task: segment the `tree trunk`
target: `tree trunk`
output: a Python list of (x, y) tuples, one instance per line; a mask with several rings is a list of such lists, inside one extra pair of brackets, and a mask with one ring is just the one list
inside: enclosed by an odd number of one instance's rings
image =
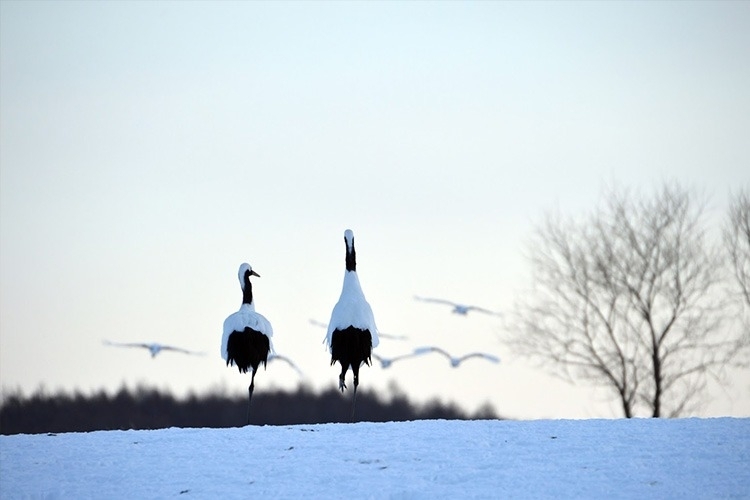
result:
[(632, 418), (632, 411), (631, 406), (628, 400), (623, 392), (620, 393), (620, 394), (622, 406), (625, 418)]
[(653, 366), (654, 390), (652, 403), (653, 411), (652, 417), (657, 418), (661, 417), (661, 403), (662, 387), (661, 364), (661, 360), (658, 353), (658, 346), (654, 343), (653, 348), (652, 360)]

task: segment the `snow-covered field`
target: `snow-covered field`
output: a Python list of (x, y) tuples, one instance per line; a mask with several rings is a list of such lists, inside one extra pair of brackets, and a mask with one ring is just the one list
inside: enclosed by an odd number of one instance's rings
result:
[(14, 498), (259, 498), (609, 498), (750, 498), (750, 419), (717, 418), (713, 419), (550, 420), (546, 421), (430, 421), (251, 427), (227, 429), (169, 429), (145, 431), (110, 431), (48, 435), (0, 436), (0, 496), (3, 500)]

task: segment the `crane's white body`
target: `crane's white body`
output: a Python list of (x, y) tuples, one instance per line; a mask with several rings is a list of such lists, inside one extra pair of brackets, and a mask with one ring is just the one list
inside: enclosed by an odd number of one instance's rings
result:
[(269, 321), (262, 315), (256, 312), (253, 304), (242, 304), (239, 310), (226, 318), (223, 325), (223, 332), (221, 346), (221, 354), (223, 359), (227, 361), (227, 342), (232, 332), (237, 331), (242, 331), (248, 327), (261, 333), (267, 336), (271, 345), (271, 352), (273, 352), (273, 346), (271, 340), (273, 334), (273, 330)]
[(330, 352), (333, 332), (337, 330), (343, 330), (351, 326), (363, 330), (368, 330), (371, 335), (373, 348), (379, 344), (378, 332), (371, 306), (366, 300), (356, 272), (346, 271), (345, 275), (341, 295), (333, 310), (327, 329), (326, 342)]

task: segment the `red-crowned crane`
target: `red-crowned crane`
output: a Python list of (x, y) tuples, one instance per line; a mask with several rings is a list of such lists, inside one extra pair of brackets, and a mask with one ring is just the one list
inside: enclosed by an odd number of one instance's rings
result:
[(352, 368), (354, 385), (351, 416), (353, 420), (356, 402), (356, 393), (359, 382), (359, 370), (362, 364), (370, 365), (371, 360), (372, 348), (377, 346), (379, 342), (378, 333), (372, 310), (363, 293), (356, 270), (356, 256), (353, 232), (348, 228), (344, 234), (346, 250), (345, 259), (345, 272), (342, 290), (340, 297), (333, 309), (327, 332), (326, 340), (331, 354), (331, 365), (338, 361), (341, 366), (341, 372), (339, 378), (339, 387), (342, 392), (346, 388), (345, 381), (345, 376), (349, 368)]
[(242, 263), (239, 269), (238, 276), (243, 294), (243, 299), (239, 310), (225, 319), (223, 326), (223, 333), (221, 347), (221, 354), (227, 365), (236, 365), (240, 373), (246, 373), (251, 369), (251, 382), (249, 388), (249, 394), (247, 418), (248, 424), (250, 423), (250, 406), (254, 388), (254, 379), (258, 366), (262, 363), (265, 367), (272, 348), (271, 339), (273, 332), (270, 322), (263, 316), (255, 311), (255, 307), (250, 276), (259, 276), (248, 263)]
[(152, 358), (155, 358), (161, 351), (171, 351), (185, 354), (202, 356), (206, 353), (193, 351), (177, 347), (155, 343), (125, 343), (111, 342), (107, 340), (103, 340), (104, 345), (119, 347), (143, 348), (148, 350), (150, 353)]
[(413, 355), (421, 355), (434, 352), (442, 355), (448, 359), (452, 367), (456, 368), (464, 361), (471, 358), (479, 358), (484, 359), (493, 363), (499, 363), (499, 358), (493, 355), (480, 352), (470, 353), (459, 357), (455, 357), (439, 347), (430, 346), (415, 348)]
[(416, 300), (441, 304), (452, 306), (452, 313), (465, 316), (471, 311), (475, 311), (497, 316), (503, 316), (503, 314), (498, 312), (492, 311), (478, 306), (462, 304), (443, 299), (435, 298), (421, 297), (415, 295), (414, 297)]

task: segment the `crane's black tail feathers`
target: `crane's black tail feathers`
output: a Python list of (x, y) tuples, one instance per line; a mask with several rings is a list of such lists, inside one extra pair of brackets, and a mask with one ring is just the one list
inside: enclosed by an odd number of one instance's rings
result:
[(270, 349), (270, 339), (264, 334), (247, 326), (243, 331), (235, 331), (230, 334), (227, 343), (227, 366), (232, 363), (236, 364), (241, 373), (247, 373), (251, 368), (254, 373), (262, 362), (264, 368), (267, 362)]
[(331, 339), (331, 363), (340, 362), (343, 368), (359, 366), (363, 363), (370, 365), (371, 361), (372, 343), (372, 337), (369, 331), (350, 326), (342, 330), (336, 329), (333, 333)]

